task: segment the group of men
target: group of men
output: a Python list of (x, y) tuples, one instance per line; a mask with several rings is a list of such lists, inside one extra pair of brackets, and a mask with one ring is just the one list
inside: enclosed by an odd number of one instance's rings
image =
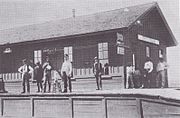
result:
[[(154, 87), (159, 88), (165, 88), (166, 86), (166, 71), (167, 67), (168, 67), (166, 62), (162, 59), (164, 58), (159, 58), (159, 61), (156, 67), (156, 71), (154, 74), (153, 70), (155, 70), (153, 64), (152, 60), (148, 57), (147, 56), (146, 62), (144, 64), (144, 70), (142, 74), (139, 69), (135, 69), (135, 67), (130, 64), (129, 63), (127, 67), (126, 68), (126, 79), (125, 88), (151, 88), (153, 83), (154, 85), (155, 83), (155, 86), (153, 85)], [(152, 76), (155, 75), (156, 75), (156, 77)], [(154, 84), (153, 82), (154, 80), (155, 82)], [(140, 85), (137, 85), (138, 84)]]
[[(23, 60), (23, 66), (21, 66), (18, 70), (21, 74), (22, 72), (23, 84), (23, 89), (22, 93), (26, 93), (25, 84), (27, 84), (27, 92), (31, 92), (30, 91), (29, 79), (31, 78), (31, 73), (35, 72), (34, 73), (34, 79), (35, 79), (37, 83), (38, 91), (36, 92), (46, 92), (46, 87), (48, 83), (48, 92), (52, 91), (51, 90), (51, 72), (53, 68), (50, 62), (49, 57), (47, 57), (45, 62), (42, 66), (40, 63), (41, 62), (37, 62), (35, 67), (34, 68), (34, 69), (28, 64), (26, 59)], [(129, 63), (127, 67), (126, 68), (126, 79), (125, 88), (137, 88), (137, 84), (139, 83), (141, 84), (141, 88), (150, 88), (152, 83), (153, 75), (153, 64), (150, 58), (147, 58), (145, 63), (144, 66), (144, 72), (143, 77), (139, 69), (137, 69)], [(69, 91), (72, 92), (72, 85), (71, 81), (72, 73), (72, 64), (69, 60), (69, 58), (68, 54), (65, 54), (64, 57), (64, 61), (62, 65), (61, 69), (59, 72), (60, 76), (61, 76), (64, 83), (64, 89), (65, 90), (61, 91), (65, 93), (68, 92), (68, 85), (69, 87)], [(160, 58), (159, 62), (157, 65), (156, 70), (157, 74), (156, 79), (156, 86), (159, 87), (164, 88), (165, 86), (166, 81), (165, 76), (165, 70), (167, 69), (167, 65), (163, 58)], [(101, 76), (103, 72), (102, 64), (99, 61), (97, 57), (94, 58), (93, 71), (94, 75), (96, 79), (97, 89), (95, 90), (102, 90), (102, 80)], [(44, 80), (43, 82), (42, 84), (42, 80)]]
[[(29, 65), (26, 59), (23, 60), (23, 65), (17, 70), (22, 74), (23, 84), (23, 89), (22, 93), (25, 93), (26, 91), (26, 85), (24, 84), (27, 84), (27, 91), (28, 93), (30, 92), (30, 88), (29, 79), (33, 76), (31, 76), (34, 71), (34, 79), (36, 80), (38, 89), (37, 93), (38, 92), (46, 92), (46, 87), (48, 83), (48, 92), (51, 92), (51, 72), (53, 68), (50, 62), (49, 57), (46, 57), (46, 60), (44, 64), (42, 65), (41, 66), (40, 62), (37, 62), (35, 67), (34, 68), (34, 69)], [(69, 91), (72, 92), (71, 78), (72, 74), (72, 64), (69, 60), (69, 56), (70, 55), (66, 54), (64, 56), (64, 61), (61, 68), (60, 74), (64, 82), (64, 88), (63, 92), (66, 93), (68, 85), (69, 85)]]

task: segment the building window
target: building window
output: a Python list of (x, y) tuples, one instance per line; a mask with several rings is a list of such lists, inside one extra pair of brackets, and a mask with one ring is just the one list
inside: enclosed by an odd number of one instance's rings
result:
[(124, 54), (125, 50), (124, 47), (119, 47), (118, 45), (117, 50), (117, 54), (125, 55)]
[(35, 50), (34, 53), (34, 63), (37, 64), (35, 63), (40, 62), (42, 65), (42, 51), (40, 50)]
[(108, 43), (106, 42), (102, 43), (99, 43), (98, 46), (98, 57), (100, 61), (103, 65), (106, 63), (108, 63)]
[(150, 47), (147, 46), (146, 49), (146, 57), (150, 57)]
[(68, 54), (69, 55), (69, 59), (72, 63), (73, 59), (73, 55), (72, 46), (68, 46), (70, 47), (64, 47), (64, 54)]
[(163, 50), (161, 48), (159, 51), (159, 58), (163, 58)]

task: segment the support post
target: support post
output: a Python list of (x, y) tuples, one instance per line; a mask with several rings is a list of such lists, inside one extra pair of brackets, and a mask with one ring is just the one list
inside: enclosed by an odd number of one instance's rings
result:
[(71, 112), (70, 110), (71, 114), (71, 118), (74, 118), (74, 111), (73, 104), (73, 100), (70, 96), (69, 100), (70, 106), (70, 108)]
[(142, 103), (141, 99), (137, 98), (136, 100), (136, 104), (138, 115), (139, 118), (144, 118), (143, 113)]
[(34, 98), (32, 98), (30, 99), (31, 103), (31, 116), (34, 117)]
[(107, 113), (107, 102), (106, 98), (103, 98), (102, 101), (102, 110), (103, 118), (108, 118)]
[(4, 107), (3, 98), (0, 98), (0, 105), (1, 109), (0, 107), (1, 111), (0, 110), (1, 114), (0, 116), (3, 116), (3, 111)]

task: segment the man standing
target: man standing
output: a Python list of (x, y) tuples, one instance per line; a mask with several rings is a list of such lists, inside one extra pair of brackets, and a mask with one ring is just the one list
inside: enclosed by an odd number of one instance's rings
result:
[(66, 93), (67, 91), (67, 82), (69, 82), (69, 91), (72, 92), (71, 76), (72, 74), (72, 64), (69, 60), (69, 56), (70, 55), (66, 54), (64, 56), (64, 61), (62, 65), (61, 72), (62, 79), (64, 80), (64, 91), (62, 92)]
[(28, 66), (27, 61), (25, 58), (23, 61), (23, 66), (22, 66), (17, 70), (22, 74), (23, 84), (22, 82), (23, 87), (23, 91), (20, 93), (25, 93), (26, 92), (25, 87), (25, 82), (27, 85), (27, 90), (28, 94), (30, 91), (30, 87), (29, 80), (31, 77), (32, 71), (33, 73), (33, 69), (29, 64)]
[(95, 76), (97, 85), (97, 89), (95, 90), (99, 90), (102, 89), (102, 81), (101, 77), (103, 69), (102, 70), (102, 65), (99, 61), (97, 57), (94, 58), (95, 61), (93, 67), (93, 72)]
[(152, 73), (153, 69), (153, 64), (150, 58), (148, 56), (144, 65), (145, 74), (144, 77), (145, 77), (144, 84), (145, 89), (146, 88), (150, 88), (151, 86)]
[(132, 63), (128, 63), (126, 69), (126, 74), (127, 72), (126, 77), (126, 84), (125, 88), (128, 88), (126, 89), (130, 88), (134, 88), (134, 84), (133, 77), (134, 67), (130, 64)]
[(168, 67), (167, 64), (163, 59), (164, 58), (160, 58), (159, 61), (159, 63), (158, 63), (156, 68), (157, 72), (157, 76), (156, 80), (157, 78), (156, 83), (157, 81), (156, 85), (157, 83), (157, 87), (165, 88), (166, 83), (165, 72), (165, 71), (167, 68)]
[(48, 82), (49, 89), (48, 87), (48, 92), (50, 92), (51, 88), (51, 81), (50, 83), (51, 79), (51, 75), (52, 67), (49, 60), (49, 57), (46, 57), (46, 61), (43, 65), (44, 75), (45, 78), (44, 83), (44, 92), (46, 92), (46, 85)]
[(43, 73), (43, 69), (40, 63), (41, 62), (37, 62), (35, 67), (34, 70), (34, 77), (37, 83), (38, 91), (36, 92), (42, 92), (43, 89), (42, 84)]

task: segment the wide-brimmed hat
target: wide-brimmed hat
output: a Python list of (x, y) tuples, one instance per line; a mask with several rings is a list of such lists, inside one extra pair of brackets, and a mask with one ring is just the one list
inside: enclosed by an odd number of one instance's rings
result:
[(99, 59), (96, 57), (94, 57), (94, 60)]
[(66, 57), (69, 57), (69, 55), (67, 54), (63, 55)]
[(22, 62), (27, 62), (27, 59), (23, 59)]

